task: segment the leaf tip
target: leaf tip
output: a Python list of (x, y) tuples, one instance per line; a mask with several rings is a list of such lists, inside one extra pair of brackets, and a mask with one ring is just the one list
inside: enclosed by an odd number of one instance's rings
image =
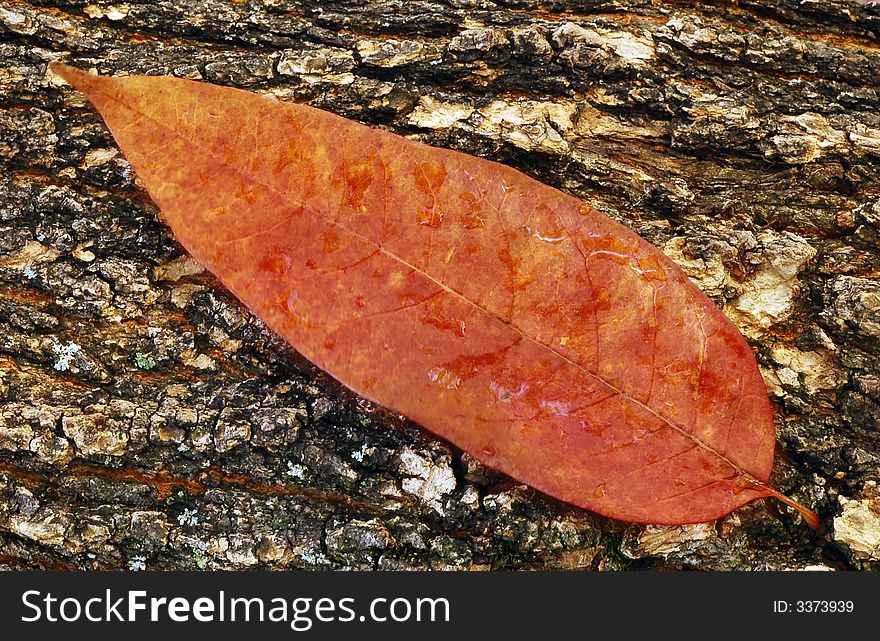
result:
[(75, 68), (63, 63), (53, 61), (48, 63), (48, 68), (52, 73), (61, 77), (67, 80), (71, 70), (75, 69)]
[(92, 84), (97, 77), (81, 69), (62, 63), (53, 61), (48, 64), (49, 71), (65, 80), (69, 84), (79, 89)]

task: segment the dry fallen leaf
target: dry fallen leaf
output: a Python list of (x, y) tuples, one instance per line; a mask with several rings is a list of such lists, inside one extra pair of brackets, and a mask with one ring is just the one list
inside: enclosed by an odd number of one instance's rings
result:
[(773, 496), (795, 507), (815, 526), (817, 517), (767, 485), (774, 454), (774, 424), (765, 388), (749, 346), (731, 322), (660, 251), (588, 205), (505, 166), (452, 151), (430, 147), (305, 106), (281, 103), (243, 91), (173, 78), (153, 77), (100, 78), (67, 66), (53, 64), (53, 70), (83, 92), (97, 108), (180, 242), (258, 316), (314, 363), (363, 396), (402, 413), (492, 466), (553, 496), (614, 518), (667, 525), (713, 520), (754, 499)]

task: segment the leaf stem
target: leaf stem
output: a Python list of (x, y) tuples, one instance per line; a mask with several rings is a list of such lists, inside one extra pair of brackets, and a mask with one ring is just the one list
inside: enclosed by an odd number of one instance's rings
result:
[(802, 516), (809, 526), (817, 530), (821, 529), (821, 521), (819, 517), (816, 513), (794, 500), (771, 487), (770, 484), (762, 483), (763, 488), (768, 494), (789, 506), (797, 510)]

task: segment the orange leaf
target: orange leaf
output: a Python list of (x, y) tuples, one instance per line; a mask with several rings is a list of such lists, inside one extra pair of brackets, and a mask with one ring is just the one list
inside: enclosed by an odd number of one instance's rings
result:
[(433, 148), (302, 105), (280, 103), (247, 92), (179, 79), (150, 77), (103, 78), (57, 64), (52, 69), (85, 93), (99, 111), (180, 242), (258, 316), (314, 363), (363, 396), (402, 413), (486, 463), (553, 496), (611, 517), (632, 521), (674, 524), (713, 520), (756, 498), (775, 496), (796, 507), (814, 525), (818, 517), (768, 486), (775, 442), (773, 419), (764, 384), (747, 342), (720, 312), (663, 253), (588, 205), (505, 166), (452, 151)]

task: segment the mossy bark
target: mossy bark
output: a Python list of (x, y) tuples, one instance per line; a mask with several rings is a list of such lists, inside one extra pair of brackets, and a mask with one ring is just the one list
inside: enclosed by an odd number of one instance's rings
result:
[[(0, 518), (0, 566), (12, 568), (587, 568), (877, 568), (880, 557), (880, 435), (880, 46), (880, 6), (843, 0), (709, 2), (472, 0), (357, 2), (268, 0), (119, 2), (1, 0), (0, 5)], [(820, 512), (828, 531), (815, 533), (787, 508), (765, 500), (716, 523), (671, 529), (614, 522), (547, 498), (482, 466), (417, 427), (354, 396), (285, 346), (179, 248), (91, 106), (46, 68), (55, 59), (108, 74), (162, 74), (202, 79), (303, 102), (428, 142), (504, 162), (584, 199), (632, 228), (675, 258), (741, 329), (755, 349), (776, 409), (778, 438), (774, 485)]]

